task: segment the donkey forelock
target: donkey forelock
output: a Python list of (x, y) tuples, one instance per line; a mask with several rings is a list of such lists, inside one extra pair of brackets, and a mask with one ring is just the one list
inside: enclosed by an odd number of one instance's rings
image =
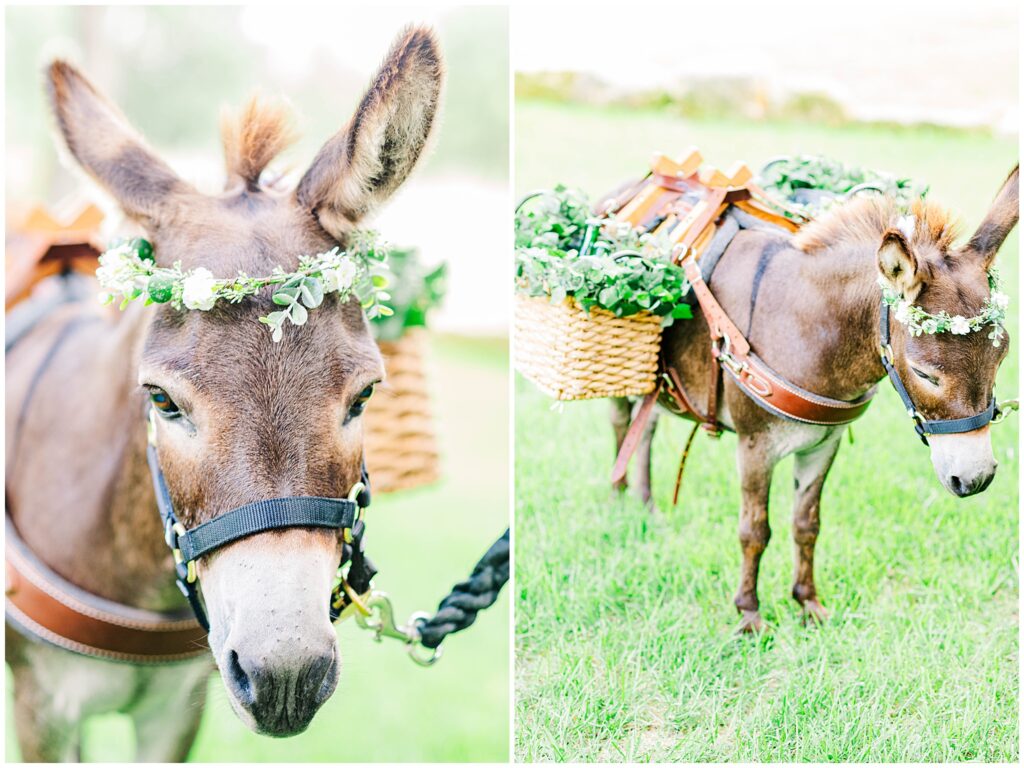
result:
[(833, 208), (823, 216), (804, 227), (793, 239), (793, 245), (807, 253), (813, 253), (833, 246), (854, 243), (878, 243), (886, 231), (895, 230), (903, 234), (909, 245), (917, 247), (932, 246), (941, 254), (948, 253), (960, 235), (960, 223), (950, 211), (930, 201), (917, 200), (912, 204), (910, 214), (914, 218), (907, 220), (905, 212), (893, 197), (873, 195), (858, 197)]
[(258, 191), (260, 176), (273, 159), (297, 139), (297, 135), (293, 127), (293, 117), (291, 109), (285, 101), (264, 98), (257, 95), (252, 97), (239, 113), (233, 114), (225, 109), (221, 116), (221, 135), (228, 179), (226, 188), (231, 189), (240, 182), (250, 191)]

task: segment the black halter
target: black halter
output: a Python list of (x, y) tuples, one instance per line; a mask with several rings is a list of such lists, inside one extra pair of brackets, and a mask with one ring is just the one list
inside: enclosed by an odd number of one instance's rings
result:
[(317, 527), (343, 530), (344, 539), (339, 569), (350, 563), (348, 572), (330, 594), (330, 617), (335, 622), (347, 606), (368, 590), (376, 569), (364, 553), (365, 525), (361, 511), (370, 505), (369, 477), (363, 462), (360, 480), (348, 498), (313, 497), (289, 497), (263, 500), (241, 506), (188, 530), (176, 517), (151, 432), (147, 455), (166, 543), (173, 553), (178, 587), (187, 599), (200, 625), (209, 631), (209, 622), (199, 594), (196, 561), (201, 557), (231, 542), (268, 530), (297, 527)]
[(882, 363), (908, 414), (915, 421), (915, 430), (925, 445), (929, 445), (927, 434), (953, 434), (969, 432), (980, 428), (999, 418), (1002, 412), (998, 408), (993, 391), (988, 407), (980, 413), (973, 416), (955, 419), (927, 420), (917, 410), (892, 361), (893, 354), (890, 341), (889, 305), (883, 300), (881, 306), (880, 324), (881, 342), (880, 353)]

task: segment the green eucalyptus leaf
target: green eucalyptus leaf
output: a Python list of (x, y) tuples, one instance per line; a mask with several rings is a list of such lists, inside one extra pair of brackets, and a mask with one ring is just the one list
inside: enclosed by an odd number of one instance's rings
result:
[(323, 286), (319, 279), (310, 277), (303, 284), (300, 290), (302, 301), (307, 308), (317, 308), (322, 302), (324, 297)]
[(272, 299), (274, 303), (283, 306), (287, 306), (294, 303), (297, 299), (299, 292), (298, 286), (280, 288), (274, 292)]

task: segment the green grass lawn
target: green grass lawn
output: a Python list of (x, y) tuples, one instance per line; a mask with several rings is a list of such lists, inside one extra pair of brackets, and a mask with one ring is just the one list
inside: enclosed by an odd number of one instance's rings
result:
[[(255, 736), (232, 713), (219, 677), (211, 678), (209, 701), (199, 736), (189, 758), (194, 761), (240, 762), (369, 761), (405, 762), (507, 761), (509, 753), (509, 599), (504, 594), (469, 629), (446, 640), (444, 658), (431, 668), (420, 668), (407, 659), (405, 649), (395, 641), (376, 642), (350, 620), (339, 627), (344, 666), (338, 689), (305, 733), (287, 740)], [(443, 481), (430, 488), (392, 495), (376, 495), (369, 515), (368, 548), (380, 572), (375, 586), (390, 593), (401, 621), (415, 610), (433, 610), (454, 583), (465, 578), (481, 555), (508, 525), (508, 464), (507, 343), (439, 338), (433, 340), (430, 360), (436, 418), (443, 455)], [(87, 723), (84, 759), (95, 761), (129, 760), (132, 727), (125, 717), (111, 715)], [(19, 759), (8, 706), (6, 759)]]
[[(875, 403), (855, 428), (855, 443), (844, 443), (825, 488), (816, 561), (819, 592), (833, 619), (825, 627), (804, 627), (791, 596), (791, 458), (780, 465), (772, 492), (773, 539), (762, 561), (759, 595), (769, 632), (757, 639), (735, 637), (737, 615), (732, 603), (741, 565), (737, 531), (739, 501), (732, 435), (715, 442), (700, 434), (690, 455), (681, 503), (670, 508), (675, 468), (688, 423), (663, 417), (654, 445), (654, 494), (662, 514), (650, 515), (633, 497), (613, 498), (608, 486), (614, 447), (605, 400), (555, 406), (521, 378), (516, 386), (516, 758), (521, 761), (658, 760), (701, 761), (1017, 761), (1018, 753), (1018, 417), (992, 428), (999, 473), (985, 494), (959, 501), (943, 489), (892, 388), (884, 384)], [(661, 115), (519, 103), (517, 113), (517, 185), (522, 193), (562, 181), (598, 194), (630, 175), (639, 176), (654, 149), (674, 154), (693, 143), (721, 167), (741, 158), (755, 166), (778, 153), (819, 152), (930, 181), (933, 198), (962, 212), (969, 226), (974, 226), (1017, 158), (1016, 140), (949, 132), (727, 123), (690, 123)], [(1007, 328), (1017, 345), (1018, 237), (1014, 233), (999, 256), (1006, 288), (1014, 298)], [(1013, 347), (999, 374), (998, 391), (1005, 398), (1017, 392), (1018, 355)]]

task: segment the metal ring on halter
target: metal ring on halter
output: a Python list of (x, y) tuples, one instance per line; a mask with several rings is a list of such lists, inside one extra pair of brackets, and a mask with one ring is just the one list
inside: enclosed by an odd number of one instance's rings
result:
[(1019, 409), (1019, 399), (1009, 399), (999, 402), (996, 407), (995, 413), (991, 421), (994, 424), (1002, 422), (1008, 417), (1011, 412)]
[[(359, 521), (362, 515), (362, 506), (359, 505), (358, 500), (359, 495), (365, 490), (366, 486), (362, 481), (357, 481), (350, 490), (347, 499), (356, 505), (355, 515), (353, 521), (353, 525)], [(343, 530), (343, 537), (346, 543), (350, 544), (353, 543), (352, 530), (350, 527)]]

